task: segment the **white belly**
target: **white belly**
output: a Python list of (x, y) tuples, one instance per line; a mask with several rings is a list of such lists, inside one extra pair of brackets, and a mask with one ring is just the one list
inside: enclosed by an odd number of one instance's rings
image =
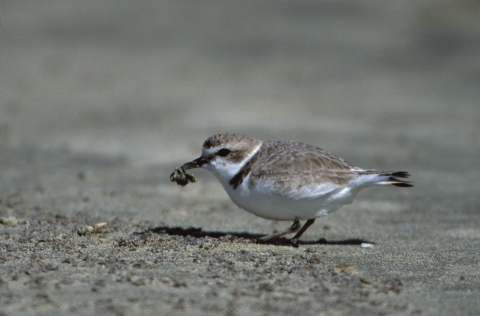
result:
[(347, 187), (335, 190), (323, 196), (313, 199), (300, 199), (296, 200), (279, 196), (268, 195), (251, 190), (244, 186), (239, 186), (235, 191), (227, 182), (224, 186), (227, 193), (235, 204), (247, 211), (261, 217), (272, 220), (279, 220), (292, 221), (296, 218), (303, 220), (311, 219), (326, 215), (338, 209), (343, 205), (352, 203), (352, 198), (357, 192), (353, 193), (349, 187)]

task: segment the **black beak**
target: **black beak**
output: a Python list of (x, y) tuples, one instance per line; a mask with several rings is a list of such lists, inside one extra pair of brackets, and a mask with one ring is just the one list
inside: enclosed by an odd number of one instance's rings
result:
[(202, 157), (200, 157), (190, 162), (183, 164), (181, 168), (182, 168), (185, 170), (198, 168), (203, 167), (201, 166), (209, 162)]

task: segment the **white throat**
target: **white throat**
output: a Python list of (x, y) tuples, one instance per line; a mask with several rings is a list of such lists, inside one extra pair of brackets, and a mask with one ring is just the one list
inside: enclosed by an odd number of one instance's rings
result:
[[(231, 184), (229, 184), (232, 179), (259, 150), (262, 144), (261, 141), (251, 152), (247, 157), (241, 161), (235, 163), (230, 160), (226, 159), (214, 159), (208, 163), (203, 165), (203, 169), (204, 168), (212, 172), (219, 180), (226, 189)], [(209, 154), (204, 151), (201, 155)]]

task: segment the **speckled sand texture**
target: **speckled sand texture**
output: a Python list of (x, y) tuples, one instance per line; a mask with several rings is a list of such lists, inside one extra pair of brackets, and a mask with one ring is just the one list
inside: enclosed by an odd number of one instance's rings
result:
[[(0, 315), (471, 315), (480, 315), (480, 31), (480, 6), (478, 1), (415, 1), (411, 2), (351, 1), (104, 1), (1, 1), (0, 58)], [(191, 170), (198, 181), (182, 188), (168, 179), (173, 169), (199, 156), (202, 142), (211, 134), (228, 131), (245, 133), (257, 138), (302, 141), (322, 147), (358, 166), (388, 170), (410, 171), (415, 188), (372, 187), (360, 193), (355, 203), (319, 220), (302, 236), (299, 248), (285, 246), (285, 239), (266, 244), (254, 244), (253, 239), (287, 227), (292, 223), (267, 221), (236, 208), (213, 176), (204, 170)]]

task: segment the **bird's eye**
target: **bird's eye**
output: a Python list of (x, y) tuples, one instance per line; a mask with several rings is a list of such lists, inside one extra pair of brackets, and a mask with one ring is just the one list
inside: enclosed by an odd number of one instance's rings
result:
[(229, 149), (223, 148), (221, 149), (217, 152), (217, 154), (218, 156), (225, 157), (231, 152)]

